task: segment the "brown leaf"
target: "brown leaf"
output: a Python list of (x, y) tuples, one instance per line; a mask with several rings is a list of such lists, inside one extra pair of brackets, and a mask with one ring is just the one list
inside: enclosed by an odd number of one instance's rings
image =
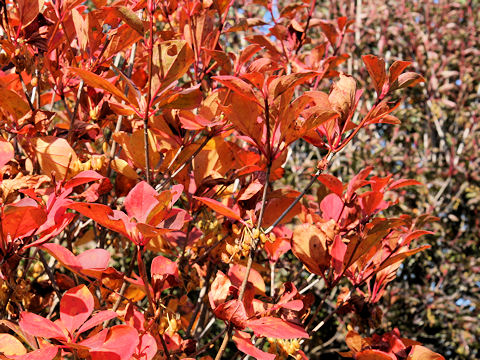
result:
[(334, 84), (328, 98), (333, 109), (340, 114), (340, 119), (344, 121), (349, 118), (354, 108), (355, 104), (356, 86), (356, 82), (354, 78), (348, 75), (340, 74), (340, 80), (335, 83)]
[(373, 55), (363, 55), (362, 58), (372, 79), (373, 80), (373, 84), (376, 90), (378, 96), (380, 96), (382, 93), (383, 86), (386, 80), (385, 61), (381, 58), (379, 58)]
[(129, 26), (136, 31), (139, 35), (143, 36), (144, 34), (144, 28), (142, 20), (138, 18), (134, 11), (131, 10), (131, 9), (124, 6), (116, 6), (118, 7), (114, 7), (116, 13), (118, 17), (119, 17)]
[(318, 275), (322, 274), (330, 266), (330, 255), (328, 251), (328, 247), (333, 241), (333, 237), (329, 228), (336, 223), (332, 219), (330, 222), (322, 224), (319, 227), (312, 224), (304, 224), (295, 228), (292, 240), (292, 251), (297, 258), (304, 264), (308, 271)]
[(18, 0), (18, 5), (20, 12), (20, 20), (23, 28), (28, 25), (37, 17), (44, 4), (44, 0)]

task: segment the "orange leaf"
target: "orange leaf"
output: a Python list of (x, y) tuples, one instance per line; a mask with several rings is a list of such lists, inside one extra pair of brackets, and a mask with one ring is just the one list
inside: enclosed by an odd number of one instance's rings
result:
[(395, 181), (389, 186), (389, 190), (393, 190), (399, 188), (407, 186), (418, 185), (424, 185), (420, 182), (415, 180), (409, 179), (402, 179)]
[(339, 81), (335, 82), (329, 95), (328, 99), (333, 109), (340, 114), (340, 118), (344, 121), (349, 118), (355, 106), (356, 86), (356, 82), (354, 78), (348, 75), (340, 74), (340, 78)]
[(111, 83), (100, 76), (90, 71), (78, 68), (74, 68), (70, 67), (68, 70), (76, 74), (82, 78), (86, 84), (92, 87), (102, 89), (116, 96), (120, 99), (124, 100), (128, 105), (131, 101), (125, 96), (121, 90)]
[(236, 331), (233, 336), (232, 339), (236, 345), (239, 350), (244, 353), (253, 357), (258, 360), (274, 360), (277, 356), (274, 354), (268, 353), (261, 350), (257, 348), (252, 344), (252, 340), (249, 334), (245, 332), (241, 331)]
[(407, 360), (445, 360), (445, 358), (441, 355), (432, 351), (427, 348), (423, 346), (417, 345), (413, 345)]
[[(229, 269), (228, 276), (232, 282), (233, 285), (239, 287), (243, 281), (245, 277), (246, 273), (246, 267), (240, 264), (236, 264)], [(248, 282), (252, 283), (255, 288), (260, 294), (264, 294), (266, 290), (265, 284), (263, 279), (260, 273), (256, 270), (252, 268), (249, 274), (248, 278)]]
[(65, 139), (51, 136), (44, 137), (34, 138), (32, 141), (33, 146), (42, 171), (46, 176), (51, 176), (52, 171), (55, 172), (55, 179), (62, 180), (66, 177), (68, 178), (75, 175), (71, 169), (73, 164), (78, 160), (76, 153)]
[(401, 74), (396, 81), (392, 84), (391, 89), (392, 91), (397, 89), (401, 89), (407, 87), (412, 87), (421, 82), (425, 82), (425, 81), (424, 77), (414, 72), (406, 72), (408, 73)]
[(243, 220), (238, 213), (231, 209), (226, 206), (220, 202), (210, 198), (204, 197), (199, 197), (195, 196), (193, 197), (209, 207), (210, 208), (220, 214), (243, 223), (244, 222)]
[(243, 96), (252, 101), (259, 102), (253, 90), (252, 86), (238, 77), (234, 76), (224, 75), (222, 76), (217, 76), (211, 77), (215, 80), (219, 82), (231, 90), (242, 96)]
[(378, 272), (388, 267), (389, 266), (402, 261), (406, 258), (431, 247), (430, 245), (425, 245), (418, 248), (409, 250), (404, 252), (402, 252), (391, 257), (386, 261), (383, 264), (380, 268), (376, 270)]
[(15, 92), (8, 89), (0, 86), (0, 104), (3, 110), (5, 110), (17, 119), (17, 120), (23, 117), (30, 109), (28, 103), (20, 96)]
[(16, 338), (10, 334), (2, 333), (0, 335), (0, 353), (2, 353), (7, 356), (12, 355), (21, 355), (26, 354), (26, 350), (22, 343)]
[[(297, 258), (301, 261), (310, 272), (318, 275), (322, 274), (330, 264), (330, 256), (328, 252), (328, 247), (327, 242), (333, 241), (333, 237), (328, 232), (324, 231), (328, 229), (326, 224), (321, 224), (323, 229), (312, 224), (304, 224), (296, 227), (294, 231), (291, 246), (292, 244), (292, 251)], [(334, 224), (333, 219), (330, 223)]]

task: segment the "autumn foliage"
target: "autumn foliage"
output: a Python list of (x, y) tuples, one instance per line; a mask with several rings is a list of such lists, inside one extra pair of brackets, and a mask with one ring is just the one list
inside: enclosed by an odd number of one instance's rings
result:
[[(329, 175), (329, 164), (363, 129), (379, 123), (394, 126), (404, 120), (393, 115), (402, 102), (402, 90), (426, 81), (420, 74), (409, 71), (410, 61), (397, 60), (387, 66), (381, 54), (366, 54), (360, 58), (369, 75), (369, 87), (360, 89), (354, 74), (347, 74), (343, 63), (350, 57), (343, 40), (351, 36), (354, 21), (346, 17), (327, 19), (315, 12), (315, 0), (278, 6), (269, 1), (205, 1), (9, 0), (1, 2), (2, 46), (0, 65), (0, 220), (0, 357), (7, 359), (160, 359), (250, 357), (259, 359), (308, 358), (312, 334), (324, 332), (324, 325), (335, 316), (343, 319), (335, 331), (346, 339), (342, 357), (366, 360), (391, 359), (444, 359), (416, 341), (402, 338), (397, 329), (375, 334), (383, 319), (378, 304), (405, 259), (429, 247), (418, 243), (435, 219), (427, 214), (393, 216), (391, 210), (398, 203), (397, 191), (423, 185), (416, 180), (377, 175), (370, 165), (348, 180)], [(306, 184), (289, 184), (283, 175), (292, 144), (306, 141), (316, 147), (317, 160)], [(365, 112), (357, 108), (364, 91), (374, 93), (374, 100)], [(320, 297), (310, 289), (323, 283)], [(325, 306), (333, 298), (334, 308)]]

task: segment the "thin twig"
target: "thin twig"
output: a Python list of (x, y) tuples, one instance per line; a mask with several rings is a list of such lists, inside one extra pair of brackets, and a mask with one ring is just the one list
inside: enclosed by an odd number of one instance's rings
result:
[[(127, 277), (130, 277), (133, 271), (134, 266), (137, 254), (137, 247), (134, 247), (133, 253), (132, 254), (132, 258), (130, 262), (129, 267), (125, 275), (124, 281), (120, 290), (118, 294), (119, 296), (114, 305), (112, 309), (112, 311), (116, 312), (120, 305), (123, 299), (123, 296), (128, 287), (128, 283), (126, 280)], [(111, 320), (105, 322), (104, 323), (103, 327), (106, 328)]]
[(145, 113), (144, 120), (144, 140), (145, 162), (145, 168), (146, 180), (149, 185), (151, 183), (150, 172), (149, 142), (148, 135), (148, 123), (152, 96), (151, 92), (152, 88), (153, 68), (153, 10), (149, 8), (149, 17), (150, 29), (149, 33), (150, 39), (148, 46), (148, 78), (147, 97)]
[(47, 274), (49, 278), (53, 288), (58, 298), (61, 299), (62, 295), (54, 276), (42, 252), (40, 251), (37, 253), (39, 254), (39, 258), (42, 263)]

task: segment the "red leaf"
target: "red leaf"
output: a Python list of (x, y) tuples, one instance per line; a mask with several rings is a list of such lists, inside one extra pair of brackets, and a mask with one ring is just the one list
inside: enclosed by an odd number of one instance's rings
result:
[(70, 204), (69, 203), (68, 207), (95, 221), (101, 225), (109, 229), (120, 233), (130, 238), (125, 225), (124, 221), (121, 220), (114, 217), (115, 214), (110, 207), (102, 204), (92, 203), (74, 203), (74, 202)]
[(273, 243), (271, 242), (266, 242), (264, 246), (268, 256), (270, 262), (277, 262), (280, 257), (281, 256), (290, 250), (291, 248), (290, 240), (286, 238), (278, 237), (277, 237)]
[(95, 314), (78, 329), (77, 334), (79, 334), (90, 329), (95, 327), (100, 324), (104, 322), (114, 318), (118, 316), (117, 315), (114, 311), (109, 310), (105, 310), (99, 312)]
[(326, 220), (332, 219), (336, 221), (340, 218), (344, 208), (344, 203), (338, 195), (334, 193), (331, 193), (322, 200), (320, 204), (320, 208), (322, 212), (322, 218)]
[[(235, 287), (240, 287), (246, 274), (246, 267), (242, 265), (236, 264), (229, 269), (228, 276)], [(266, 289), (264, 281), (260, 273), (256, 270), (252, 268), (250, 271), (248, 278), (248, 282), (252, 283), (252, 284), (259, 293), (264, 294)]]
[(228, 296), (230, 287), (231, 286), (231, 282), (227, 276), (222, 272), (218, 271), (215, 279), (211, 285), (210, 290), (208, 295), (210, 304), (213, 310), (220, 304), (225, 302)]
[(53, 338), (62, 340), (66, 341), (67, 339), (64, 334), (62, 330), (59, 326), (55, 324), (51, 321), (33, 313), (29, 312), (22, 312), (21, 317), (19, 323), (20, 328), (24, 331), (34, 336), (46, 338)]
[(157, 345), (156, 341), (154, 337), (148, 333), (144, 333), (139, 339), (139, 343), (134, 354), (133, 358), (140, 360), (150, 360), (154, 358), (157, 353)]
[(421, 236), (429, 234), (432, 235), (435, 233), (431, 231), (421, 230), (415, 230), (406, 237), (403, 244), (401, 245), (409, 245), (411, 241)]
[(179, 277), (178, 267), (176, 263), (165, 257), (161, 256), (158, 256), (153, 259), (151, 266), (151, 271), (153, 284), (155, 291), (161, 291), (178, 284), (178, 275)]
[(332, 192), (340, 197), (342, 197), (343, 191), (343, 186), (342, 182), (332, 175), (328, 174), (320, 174), (317, 179), (324, 185)]
[(338, 235), (336, 235), (331, 249), (332, 265), (334, 269), (334, 271), (336, 275), (340, 275), (342, 271), (344, 258), (347, 249), (347, 245), (343, 243), (342, 238)]
[(355, 356), (355, 360), (392, 360), (392, 357), (391, 357), (386, 353), (379, 350), (363, 350), (365, 351), (358, 352)]
[(226, 87), (242, 96), (248, 98), (246, 99), (259, 103), (254, 93), (251, 85), (239, 78), (234, 76), (226, 75), (222, 76), (213, 76), (212, 79), (218, 81)]
[(299, 311), (303, 309), (304, 305), (303, 301), (301, 300), (293, 300), (280, 305), (282, 306), (280, 307), (287, 309), (295, 311)]
[(255, 358), (259, 360), (274, 360), (276, 356), (275, 354), (268, 353), (261, 350), (257, 348), (252, 344), (250, 334), (240, 331), (236, 331), (233, 336), (232, 339), (240, 351)]
[(256, 336), (266, 337), (270, 337), (282, 339), (309, 338), (308, 333), (300, 326), (287, 321), (283, 320), (279, 318), (271, 317), (262, 317), (264, 318), (249, 320), (247, 322), (247, 326), (253, 330)]
[(231, 209), (226, 206), (220, 202), (210, 198), (204, 197), (199, 197), (195, 196), (193, 197), (209, 207), (210, 208), (220, 214), (243, 223), (243, 220), (238, 213)]
[(178, 267), (176, 263), (167, 258), (163, 256), (158, 256), (153, 259), (151, 266), (151, 271), (152, 275), (171, 275), (175, 277), (176, 278), (178, 278)]
[(12, 145), (7, 141), (2, 138), (0, 138), (0, 168), (1, 168), (11, 160), (14, 156), (14, 149)]
[(375, 191), (370, 191), (362, 194), (361, 201), (362, 209), (366, 215), (370, 215), (376, 213), (374, 212), (378, 210), (382, 210), (388, 206), (388, 202), (383, 201), (383, 193)]
[(246, 326), (248, 317), (243, 302), (236, 300), (231, 300), (220, 304), (214, 309), (214, 313), (216, 317), (234, 325), (238, 329), (243, 330)]
[(50, 360), (54, 359), (57, 354), (59, 348), (56, 346), (49, 346), (44, 348), (22, 355), (10, 355), (9, 357), (10, 359), (19, 360)]
[(92, 360), (108, 360), (112, 359), (125, 360), (129, 360), (135, 351), (136, 348), (139, 341), (139, 337), (137, 331), (132, 327), (125, 325), (116, 325), (110, 329), (104, 343), (102, 345), (99, 349), (90, 350), (90, 353)]
[(402, 72), (408, 67), (411, 65), (411, 61), (396, 61), (390, 66), (389, 71), (389, 83), (390, 85), (394, 83)]
[(380, 96), (382, 93), (383, 86), (386, 80), (385, 60), (373, 55), (363, 55), (362, 59), (366, 66), (371, 78), (372, 78), (374, 87), (375, 87), (378, 96)]
[[(1, 226), (3, 234), (3, 239), (6, 239), (10, 236), (12, 240), (19, 238), (38, 228), (46, 221), (47, 217), (45, 211), (37, 206), (24, 206), (20, 203), (7, 207), (1, 217)], [(27, 204), (31, 203), (36, 204), (34, 200), (28, 199), (24, 199), (20, 202)], [(23, 200), (29, 200), (28, 202)]]
[(86, 170), (88, 171), (83, 171), (75, 176), (67, 182), (64, 186), (65, 189), (67, 189), (75, 187), (92, 181), (101, 180), (105, 178), (105, 177), (92, 170)]
[(83, 324), (85, 323), (92, 313), (94, 308), (94, 301), (93, 296), (85, 285), (82, 284), (67, 291), (62, 298), (60, 302), (60, 318), (66, 330), (71, 334)]
[(156, 197), (159, 195), (154, 188), (144, 181), (142, 181), (135, 186), (129, 193), (125, 199), (124, 204), (126, 210), (128, 215), (135, 218), (139, 222), (145, 223), (150, 212), (159, 202)]
[(98, 277), (98, 273), (106, 269), (108, 265), (110, 258), (110, 254), (107, 250), (103, 249), (91, 249), (84, 251), (76, 257), (82, 269), (82, 273), (94, 277)]
[(412, 179), (401, 179), (391, 183), (389, 187), (389, 190), (393, 190), (399, 188), (407, 186), (420, 185), (424, 185), (420, 182)]
[(418, 248), (413, 249), (402, 252), (395, 255), (391, 257), (383, 263), (381, 267), (379, 267), (376, 271), (378, 272), (388, 267), (389, 266), (402, 261), (406, 258), (431, 247), (430, 245), (425, 245)]
[(53, 243), (42, 244), (41, 248), (47, 251), (51, 255), (57, 259), (58, 261), (71, 270), (78, 273), (82, 273), (88, 276), (96, 277), (100, 277), (102, 271), (108, 267), (108, 263), (110, 259), (110, 254), (105, 249), (90, 249), (83, 252), (80, 255), (76, 256), (67, 249), (60, 245)]
[(373, 167), (369, 166), (362, 170), (356, 175), (354, 177), (348, 184), (346, 197), (347, 201), (351, 201), (352, 197), (356, 190), (365, 185), (365, 180), (373, 169)]
[(425, 82), (425, 79), (420, 75), (414, 72), (407, 72), (405, 73), (400, 75), (396, 81), (392, 84), (391, 89), (392, 90), (401, 89), (407, 87), (412, 87), (421, 82)]
[(24, 27), (31, 23), (37, 16), (42, 9), (44, 4), (44, 0), (18, 0), (18, 5), (20, 13), (20, 19), (22, 27)]

